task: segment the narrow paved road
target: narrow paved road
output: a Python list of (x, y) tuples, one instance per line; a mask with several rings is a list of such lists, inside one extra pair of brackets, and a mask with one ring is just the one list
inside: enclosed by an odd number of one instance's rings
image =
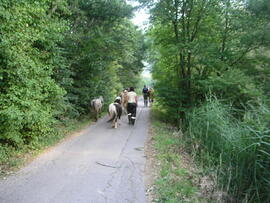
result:
[(149, 108), (143, 108), (140, 101), (137, 116), (137, 123), (133, 126), (128, 125), (126, 116), (122, 117), (121, 124), (118, 129), (112, 129), (111, 124), (107, 123), (107, 116), (88, 128), (79, 133), (80, 135), (66, 141), (40, 156), (30, 164), (22, 169), (14, 175), (0, 181), (0, 203), (73, 203), (77, 202), (84, 203), (142, 203), (146, 202), (144, 179), (145, 158), (144, 153), (144, 144), (147, 135), (149, 118)]

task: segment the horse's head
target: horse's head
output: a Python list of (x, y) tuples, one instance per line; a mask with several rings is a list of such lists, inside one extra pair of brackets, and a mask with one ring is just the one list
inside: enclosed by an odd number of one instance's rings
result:
[(121, 103), (121, 97), (117, 96), (115, 99), (114, 103), (122, 104)]

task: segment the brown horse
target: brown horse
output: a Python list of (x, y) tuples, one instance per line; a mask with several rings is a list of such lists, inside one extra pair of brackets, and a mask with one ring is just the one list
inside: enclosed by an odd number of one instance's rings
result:
[(154, 89), (152, 88), (150, 88), (148, 92), (149, 96), (149, 102), (152, 103), (154, 102)]
[(125, 91), (121, 92), (121, 103), (124, 113), (127, 114), (127, 110), (128, 98), (127, 93), (129, 92), (127, 90), (123, 90)]

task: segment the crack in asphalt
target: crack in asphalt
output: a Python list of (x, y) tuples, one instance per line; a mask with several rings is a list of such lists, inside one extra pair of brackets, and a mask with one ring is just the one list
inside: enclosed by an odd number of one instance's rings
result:
[[(135, 168), (136, 170), (136, 166), (132, 160), (125, 156), (123, 157), (123, 155), (130, 140), (135, 130), (135, 128), (132, 128), (127, 138), (125, 143), (122, 148), (117, 161), (116, 160), (116, 164), (120, 164), (120, 167), (115, 170), (111, 173), (110, 177), (111, 177), (107, 182), (107, 186), (101, 191), (103, 192), (102, 197), (104, 198), (105, 202), (108, 202), (108, 196), (105, 196), (110, 190), (113, 186), (112, 183), (115, 179), (117, 176), (117, 175), (121, 170), (123, 165), (121, 162), (122, 157), (127, 159), (129, 161), (130, 161), (134, 169)], [(139, 119), (141, 115), (142, 111), (142, 108), (138, 108), (139, 112), (137, 114), (137, 119)], [(132, 183), (135, 181), (131, 180), (130, 180), (133, 176), (131, 175), (133, 174), (132, 172), (130, 177), (129, 177), (129, 181)], [(117, 185), (118, 185), (121, 183), (121, 179), (119, 178), (120, 180)], [(125, 199), (126, 200), (129, 202), (133, 202), (131, 200)], [(136, 196), (137, 195), (133, 195), (136, 197), (133, 199), (137, 199)], [(113, 195), (115, 192), (116, 191), (112, 191)], [(130, 192), (135, 192), (130, 190)], [(135, 124), (136, 126), (136, 123)], [(141, 175), (141, 172), (140, 173)]]

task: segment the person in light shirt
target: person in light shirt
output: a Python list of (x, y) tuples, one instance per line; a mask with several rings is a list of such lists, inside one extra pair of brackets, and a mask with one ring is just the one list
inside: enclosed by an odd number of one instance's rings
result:
[(127, 109), (128, 113), (129, 124), (135, 125), (133, 124), (135, 124), (136, 114), (136, 110), (138, 102), (138, 100), (136, 92), (134, 91), (134, 87), (130, 87), (130, 90), (127, 95), (128, 99)]

